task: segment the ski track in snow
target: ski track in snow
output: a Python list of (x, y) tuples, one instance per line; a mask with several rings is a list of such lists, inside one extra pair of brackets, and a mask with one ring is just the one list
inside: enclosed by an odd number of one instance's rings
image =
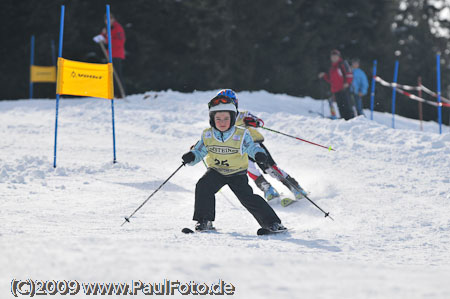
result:
[[(1, 298), (11, 298), (10, 285), (12, 279), (75, 280), (82, 282), (128, 282), (139, 280), (159, 283), (165, 279), (214, 283), (221, 279), (234, 285), (237, 290), (233, 298), (450, 298), (450, 127), (444, 126), (442, 135), (437, 134), (438, 128), (435, 122), (425, 122), (422, 133), (417, 121), (396, 116), (396, 130), (390, 129), (391, 115), (387, 113), (374, 113), (375, 122), (361, 116), (349, 121), (324, 119), (308, 110), (321, 112), (322, 101), (264, 92), (242, 92), (238, 94), (240, 108), (262, 117), (267, 127), (334, 148), (334, 152), (260, 129), (266, 139), (265, 143), (280, 167), (298, 180), (317, 204), (332, 215), (335, 221), (324, 218), (322, 213), (304, 199), (284, 209), (278, 203), (271, 203), (285, 225), (294, 229), (286, 235), (256, 237), (258, 225), (226, 186), (217, 195), (215, 233), (184, 235), (180, 230), (186, 226), (193, 227), (194, 188), (206, 168), (200, 163), (193, 167), (184, 167), (121, 228), (124, 217), (130, 214), (181, 164), (181, 157), (199, 138), (203, 129), (208, 126), (207, 102), (216, 92), (179, 93), (171, 90), (130, 96), (125, 101), (115, 100), (117, 163), (113, 164), (110, 102), (102, 99), (61, 99), (59, 114), (57, 169), (53, 168), (55, 105), (53, 100), (0, 101), (0, 258)], [(268, 180), (282, 193), (290, 195), (284, 186), (268, 176)], [(256, 193), (263, 194), (251, 183)], [(76, 297), (86, 297), (80, 292)]]

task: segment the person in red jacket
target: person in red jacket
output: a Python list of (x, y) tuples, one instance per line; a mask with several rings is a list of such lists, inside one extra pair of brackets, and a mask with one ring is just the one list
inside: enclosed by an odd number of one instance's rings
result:
[[(125, 46), (126, 36), (123, 28), (119, 22), (118, 22), (113, 14), (110, 14), (111, 34), (111, 42), (112, 58), (114, 69), (118, 76), (124, 88), (124, 83), (122, 74), (123, 62), (125, 58)], [(108, 44), (107, 28), (103, 28), (101, 34), (94, 37), (94, 41), (98, 43), (101, 42)], [(117, 87), (115, 81), (115, 93), (120, 90)], [(107, 26), (107, 20), (105, 14), (105, 23)]]
[(353, 118), (355, 115), (352, 101), (349, 88), (352, 82), (353, 76), (352, 71), (349, 66), (347, 62), (342, 59), (341, 54), (338, 50), (332, 50), (330, 54), (331, 66), (328, 73), (320, 73), (318, 78), (322, 78), (329, 83), (331, 87), (331, 91), (333, 94), (337, 103), (340, 115), (346, 120)]

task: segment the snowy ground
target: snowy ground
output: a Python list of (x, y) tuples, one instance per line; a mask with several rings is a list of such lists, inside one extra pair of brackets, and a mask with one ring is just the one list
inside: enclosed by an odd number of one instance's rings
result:
[[(135, 210), (181, 163), (181, 155), (198, 140), (202, 130), (208, 126), (206, 104), (215, 92), (197, 92), (189, 94), (168, 91), (130, 96), (124, 101), (115, 101), (118, 164), (113, 164), (110, 101), (98, 99), (64, 99), (60, 103), (57, 169), (52, 168), (55, 112), (53, 100), (0, 101), (0, 298), (11, 298), (11, 280), (76, 280), (80, 282), (138, 282), (160, 283), (165, 280), (213, 284), (222, 280), (235, 286), (234, 298), (450, 298), (450, 128), (445, 126), (440, 136), (435, 122), (424, 123), (425, 131), (420, 133), (417, 121), (396, 117), (397, 130), (390, 129), (391, 115), (376, 113), (374, 122), (361, 117), (349, 121), (324, 119), (308, 110), (321, 112), (323, 102), (263, 92), (239, 92), (240, 109), (249, 110), (263, 118), (267, 127), (335, 148), (333, 152), (266, 131), (266, 144), (280, 167), (296, 178), (311, 194), (311, 198), (326, 211), (330, 211), (335, 221), (324, 218), (320, 211), (305, 201), (286, 207), (272, 205), (285, 225), (294, 229), (290, 234), (267, 237), (256, 237), (257, 223), (242, 207), (227, 186), (217, 196), (217, 234), (182, 235), (180, 229), (192, 225), (195, 183), (205, 171), (204, 166), (184, 167), (122, 228), (123, 218)], [(268, 178), (279, 191), (288, 193), (284, 186)], [(82, 288), (76, 297), (85, 298)]]

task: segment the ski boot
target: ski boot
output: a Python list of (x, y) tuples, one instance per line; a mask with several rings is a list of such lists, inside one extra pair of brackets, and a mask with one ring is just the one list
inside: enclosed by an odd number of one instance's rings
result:
[(264, 192), (264, 196), (267, 201), (269, 201), (280, 197), (280, 194), (271, 186), (269, 182), (268, 183), (262, 175), (255, 180), (255, 184), (259, 187), (258, 188)]
[(298, 186), (299, 190), (298, 189), (294, 189), (290, 190), (292, 191), (294, 195), (297, 200), (304, 198), (307, 194), (307, 192), (303, 190), (300, 186)]
[(286, 231), (287, 229), (283, 224), (276, 222), (274, 223), (268, 227), (266, 228), (272, 232), (279, 232)]
[(208, 220), (201, 220), (203, 221), (198, 221), (196, 225), (195, 226), (195, 230), (198, 231), (206, 231), (215, 230), (215, 227), (213, 227), (212, 221)]
[(295, 199), (298, 200), (304, 198), (307, 194), (307, 193), (299, 184), (296, 180), (288, 175), (285, 179), (287, 181), (283, 181), (283, 184), (287, 187), (288, 187), (290, 191), (294, 194)]
[(280, 195), (272, 186), (268, 186), (270, 187), (264, 192), (264, 196), (267, 201), (269, 201), (280, 197)]
[(280, 223), (276, 222), (268, 226), (263, 227), (259, 229), (258, 228), (257, 235), (261, 236), (268, 235), (283, 233), (287, 232), (289, 230)]

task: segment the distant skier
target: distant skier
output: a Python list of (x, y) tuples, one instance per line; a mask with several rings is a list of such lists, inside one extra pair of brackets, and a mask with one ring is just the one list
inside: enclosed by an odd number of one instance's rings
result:
[(363, 108), (362, 97), (367, 94), (368, 86), (368, 80), (366, 74), (360, 68), (360, 61), (357, 57), (352, 60), (352, 69), (353, 75), (352, 86), (352, 90), (351, 90), (355, 100), (356, 108), (358, 115), (364, 115)]
[[(239, 111), (236, 120), (236, 126), (245, 127), (249, 132), (254, 142), (260, 145), (264, 149), (268, 156), (268, 161), (264, 163), (258, 163), (253, 159), (249, 157), (248, 175), (252, 178), (259, 189), (264, 192), (264, 196), (267, 201), (275, 199), (280, 199), (280, 195), (277, 191), (263, 176), (256, 166), (256, 163), (263, 172), (268, 174), (280, 181), (293, 193), (296, 199), (301, 199), (306, 192), (301, 187), (297, 181), (284, 171), (278, 167), (267, 148), (263, 144), (264, 138), (262, 134), (255, 129), (265, 124), (260, 118), (255, 116), (248, 111)], [(234, 91), (230, 89), (220, 90), (217, 96), (222, 95), (227, 96), (233, 99), (237, 108), (238, 108), (238, 99)], [(294, 201), (282, 201), (281, 203), (284, 207)], [(273, 172), (278, 171), (278, 175)]]
[(330, 55), (330, 59), (332, 64), (328, 72), (328, 73), (321, 72), (317, 77), (322, 78), (330, 84), (332, 92), (338, 105), (339, 112), (342, 118), (348, 120), (354, 117), (355, 115), (353, 108), (354, 105), (351, 97), (349, 88), (353, 78), (353, 74), (350, 67), (346, 61), (342, 59), (340, 51), (335, 49), (331, 51)]
[[(123, 62), (125, 59), (125, 47), (126, 37), (125, 32), (121, 24), (118, 22), (113, 14), (110, 14), (111, 34), (111, 41), (112, 59), (115, 72), (116, 71), (124, 89), (125, 89), (122, 70), (123, 68)], [(100, 34), (94, 37), (93, 40), (98, 43), (102, 42), (103, 43), (108, 44), (107, 30), (105, 26)], [(119, 88), (116, 87), (117, 82), (115, 82), (115, 86), (114, 90), (119, 92)], [(105, 16), (105, 24), (107, 24), (106, 14)], [(119, 94), (118, 97), (122, 97)]]
[(204, 130), (200, 140), (193, 149), (182, 156), (183, 163), (193, 165), (201, 161), (205, 156), (208, 169), (201, 179), (197, 182), (195, 192), (195, 204), (193, 220), (198, 221), (195, 227), (196, 231), (215, 230), (212, 223), (215, 219), (215, 195), (224, 185), (228, 185), (244, 207), (253, 215), (262, 228), (272, 231), (279, 231), (286, 230), (281, 221), (274, 211), (263, 198), (255, 194), (248, 183), (247, 170), (249, 157), (260, 163), (265, 163), (268, 157), (263, 148), (254, 142), (247, 129), (235, 127), (237, 108), (234, 100), (228, 96), (219, 94), (208, 103), (210, 127)]

